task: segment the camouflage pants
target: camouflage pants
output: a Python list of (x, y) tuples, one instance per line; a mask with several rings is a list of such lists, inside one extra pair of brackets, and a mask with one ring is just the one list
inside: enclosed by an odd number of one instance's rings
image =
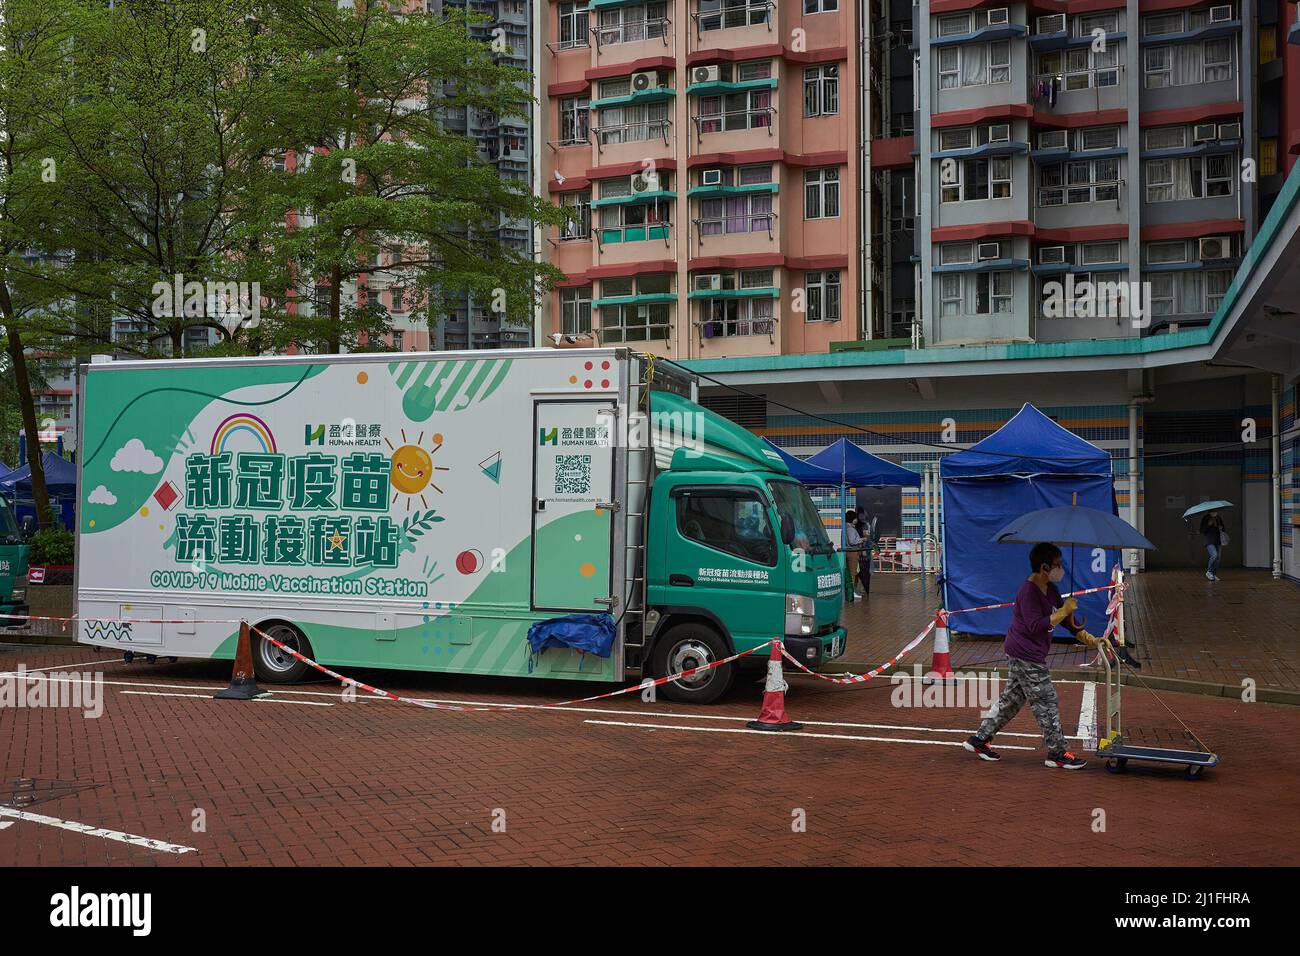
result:
[(1051, 681), (1047, 666), (1010, 657), (1006, 687), (992, 709), (991, 715), (984, 719), (975, 735), (979, 740), (988, 741), (1012, 719), (1027, 701), (1034, 716), (1043, 732), (1044, 741), (1050, 753), (1059, 753), (1068, 749), (1060, 721), (1057, 693)]

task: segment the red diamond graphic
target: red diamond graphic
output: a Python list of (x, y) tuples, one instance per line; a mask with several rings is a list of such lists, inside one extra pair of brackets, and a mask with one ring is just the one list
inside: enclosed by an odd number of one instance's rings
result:
[(155, 492), (153, 497), (166, 511), (170, 511), (180, 497), (179, 493), (175, 486), (169, 481), (165, 481)]

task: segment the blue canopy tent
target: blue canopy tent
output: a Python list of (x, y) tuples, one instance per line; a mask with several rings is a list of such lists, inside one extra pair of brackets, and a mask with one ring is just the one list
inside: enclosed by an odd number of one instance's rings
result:
[(921, 482), (919, 475), (864, 450), (846, 438), (842, 438), (809, 458), (806, 462), (834, 473), (841, 495), (841, 548), (845, 543), (846, 532), (843, 522), (843, 516), (847, 511), (847, 488), (882, 485), (895, 486), (919, 486)]
[[(1011, 601), (1029, 573), (1029, 543), (991, 543), (991, 539), (1012, 520), (1032, 510), (1076, 504), (1117, 515), (1109, 454), (1056, 423), (1027, 403), (1005, 426), (968, 449), (941, 459), (944, 585), (944, 607), (953, 610)], [(1066, 580), (1076, 591), (1108, 584), (1112, 565), (1119, 559), (1119, 550), (1063, 547)], [(1011, 621), (1010, 607), (960, 616), (959, 631), (984, 635), (1004, 635)], [(1104, 618), (1108, 593), (1100, 592), (1078, 598), (1081, 614), (1076, 618), (1094, 630)], [(1066, 629), (1058, 628), (1057, 635), (1068, 636)]]
[(764, 437), (763, 442), (779, 455), (786, 465), (792, 477), (804, 484), (818, 486), (839, 486), (841, 478), (838, 472), (832, 472), (791, 455)]
[[(77, 466), (51, 451), (46, 451), (42, 456), (47, 493), (51, 496), (53, 508), (67, 527), (73, 527), (76, 500), (77, 480)], [(32, 493), (30, 462), (0, 477), (0, 492), (13, 498), (15, 515), (21, 521), (28, 515), (35, 515), (34, 503), (29, 500)]]

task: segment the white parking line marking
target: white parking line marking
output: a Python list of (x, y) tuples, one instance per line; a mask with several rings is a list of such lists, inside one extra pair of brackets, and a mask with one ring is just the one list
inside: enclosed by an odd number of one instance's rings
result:
[[(209, 700), (213, 699), (212, 695), (158, 692), (154, 691), (133, 691), (127, 690), (118, 692), (125, 695), (151, 696), (180, 698), (203, 699)], [(311, 706), (331, 707), (336, 705), (326, 702), (287, 700), (279, 700), (265, 696), (252, 699), (263, 702), (293, 704)]]
[(14, 825), (12, 821), (5, 821), (0, 823), (0, 832)]
[[(25, 668), (22, 675), (28, 675), (50, 670), (68, 669), (82, 667), (85, 665), (102, 664), (111, 664), (122, 663), (122, 661), (105, 661), (92, 660), (80, 662), (70, 662), (66, 664), (52, 665), (47, 667), (37, 668)], [(5, 672), (0, 672), (0, 677), (20, 676), (18, 671), (7, 671)]]
[(24, 811), (5, 808), (0, 808), (0, 816), (43, 824), (80, 833), (87, 836), (94, 836), (168, 853), (179, 854), (190, 852), (198, 852), (196, 848), (178, 845), (109, 829)]
[[(669, 730), (682, 730), (699, 732), (728, 733), (786, 737), (802, 737), (841, 740), (958, 747), (963, 746), (961, 741), (947, 741), (837, 734), (813, 733), (801, 731), (787, 731), (778, 733), (740, 728), (702, 727), (587, 719), (582, 722), (587, 724)], [(1010, 745), (1000, 747), (1001, 750), (1033, 750), (1037, 748)]]
[(1074, 739), (1080, 739), (1088, 743), (1090, 747), (1095, 748), (1096, 744), (1095, 738), (1097, 733), (1096, 722), (1096, 682), (1089, 682), (1084, 685), (1077, 730)]

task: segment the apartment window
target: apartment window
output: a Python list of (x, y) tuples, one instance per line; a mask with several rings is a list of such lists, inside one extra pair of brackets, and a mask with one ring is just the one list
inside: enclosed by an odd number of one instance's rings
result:
[(945, 161), (941, 190), (941, 202), (952, 202), (1010, 198), (1012, 194), (1012, 169), (1010, 157), (993, 157), (988, 159), (974, 158), (957, 161)]
[(804, 69), (804, 115), (808, 117), (831, 115), (838, 114), (839, 98), (839, 86), (838, 65), (829, 64)]
[(807, 321), (838, 321), (840, 317), (840, 271), (826, 271), (824, 272), (809, 272), (805, 274), (805, 304)]
[(1159, 316), (1212, 314), (1218, 310), (1232, 278), (1232, 270), (1188, 270), (1169, 272), (1145, 273), (1144, 277), (1151, 290), (1152, 313)]
[(1041, 54), (1038, 59), (1038, 75), (1043, 78), (1060, 76), (1063, 90), (1069, 91), (1118, 86), (1119, 43), (1108, 43), (1103, 51), (1095, 51), (1090, 47), (1081, 47)]
[(702, 32), (749, 25), (759, 25), (768, 23), (771, 7), (770, 0), (700, 0), (698, 8), (698, 22)]
[(1204, 156), (1189, 156), (1147, 160), (1143, 163), (1147, 202), (1161, 202), (1205, 198), (1233, 196), (1236, 164), (1235, 154), (1217, 154)]
[(939, 130), (939, 149), (944, 152), (957, 150), (968, 149), (972, 148), (974, 129), (967, 126), (967, 128), (948, 128)]
[(659, 2), (600, 10), (597, 33), (600, 46), (662, 38), (666, 35), (668, 24), (666, 17), (667, 3)]
[(404, 333), (401, 331), (394, 331), (391, 336), (392, 346), (396, 351), (402, 351), (404, 344)]
[(1147, 150), (1155, 150), (1181, 148), (1187, 146), (1187, 128), (1181, 126), (1150, 129), (1145, 132), (1145, 145)]
[(838, 0), (803, 0), (804, 15), (809, 15), (836, 11), (838, 8)]
[(804, 175), (805, 183), (805, 219), (835, 218), (839, 216), (840, 202), (840, 169), (835, 167), (805, 171)]
[(964, 13), (938, 17), (938, 37), (944, 37), (963, 35), (972, 32), (969, 14)]
[(968, 44), (940, 47), (938, 53), (939, 89), (945, 89), (1010, 82), (1010, 41), (997, 41), (986, 44)]
[(1084, 151), (1114, 149), (1118, 148), (1120, 141), (1119, 129), (1116, 125), (1108, 127), (1090, 127), (1079, 131), (1079, 148)]
[(602, 343), (608, 343), (664, 340), (668, 338), (671, 319), (671, 305), (667, 303), (625, 304), (601, 307), (599, 311), (601, 324), (600, 336)]
[(726, 234), (759, 231), (771, 231), (774, 218), (772, 193), (747, 193), (741, 195), (701, 200), (700, 207), (699, 233), (702, 237)]
[(590, 236), (591, 216), (591, 191), (562, 193), (560, 205), (572, 217), (560, 227), (560, 240), (572, 240), (585, 239)]
[(772, 90), (752, 90), (732, 94), (701, 96), (697, 120), (701, 134), (755, 128), (766, 128), (772, 126)]
[(1009, 271), (967, 274), (972, 288), (971, 314), (981, 314), (1008, 313), (1012, 311), (1012, 277)]
[(560, 138), (560, 145), (568, 145), (587, 142), (589, 133), (589, 99), (585, 97), (567, 97), (559, 100)]
[(1041, 167), (1038, 205), (1044, 207), (1118, 200), (1119, 190), (1119, 159), (1114, 157), (1091, 160), (1072, 161), (1067, 163), (1046, 164)]
[(947, 243), (940, 246), (940, 261), (941, 265), (964, 264), (973, 262), (973, 252), (971, 243)]
[(1119, 19), (1117, 13), (1100, 13), (1081, 16), (1075, 19), (1075, 36), (1082, 37), (1092, 36), (1096, 30), (1101, 30), (1108, 38), (1119, 32)]
[(1105, 242), (1086, 242), (1081, 244), (1079, 248), (1079, 263), (1085, 265), (1090, 265), (1110, 263), (1116, 263), (1120, 261), (1120, 243), (1116, 241), (1109, 241)]
[(945, 316), (955, 316), (962, 313), (962, 275), (958, 273), (946, 273), (940, 275), (940, 290), (941, 314)]
[(391, 312), (399, 314), (407, 312), (406, 302), (407, 296), (407, 291), (405, 287), (398, 285), (390, 286)]
[(588, 46), (588, 4), (586, 0), (579, 2), (558, 4), (558, 45), (561, 50)]
[(561, 288), (560, 293), (562, 324), (562, 332), (566, 334), (586, 333), (591, 331), (592, 286)]
[(1142, 32), (1144, 36), (1162, 36), (1183, 32), (1183, 24), (1184, 20), (1182, 12), (1150, 15), (1142, 18)]
[(1226, 81), (1232, 79), (1234, 72), (1233, 41), (1229, 38), (1219, 38), (1196, 43), (1185, 43), (1143, 49), (1144, 84), (1146, 88), (1165, 88)]
[[(706, 299), (701, 304), (702, 333), (706, 338), (757, 334), (771, 334), (774, 330), (774, 299), (768, 296), (750, 298), (728, 298)], [(722, 274), (722, 288), (727, 289), (767, 289), (773, 287), (773, 270), (746, 270), (739, 273), (739, 281), (733, 273)]]
[(607, 145), (663, 138), (667, 136), (669, 104), (665, 102), (648, 103), (604, 108), (600, 111), (600, 124), (597, 129), (601, 144)]
[[(665, 237), (671, 220), (671, 203), (660, 203), (656, 201), (651, 203), (614, 204), (600, 208), (600, 238), (603, 243), (640, 241), (647, 239), (661, 239)], [(602, 188), (602, 198), (606, 195)]]
[(1180, 240), (1176, 241), (1149, 243), (1146, 248), (1146, 259), (1149, 264), (1159, 264), (1182, 263), (1187, 261), (1187, 246), (1185, 241)]

